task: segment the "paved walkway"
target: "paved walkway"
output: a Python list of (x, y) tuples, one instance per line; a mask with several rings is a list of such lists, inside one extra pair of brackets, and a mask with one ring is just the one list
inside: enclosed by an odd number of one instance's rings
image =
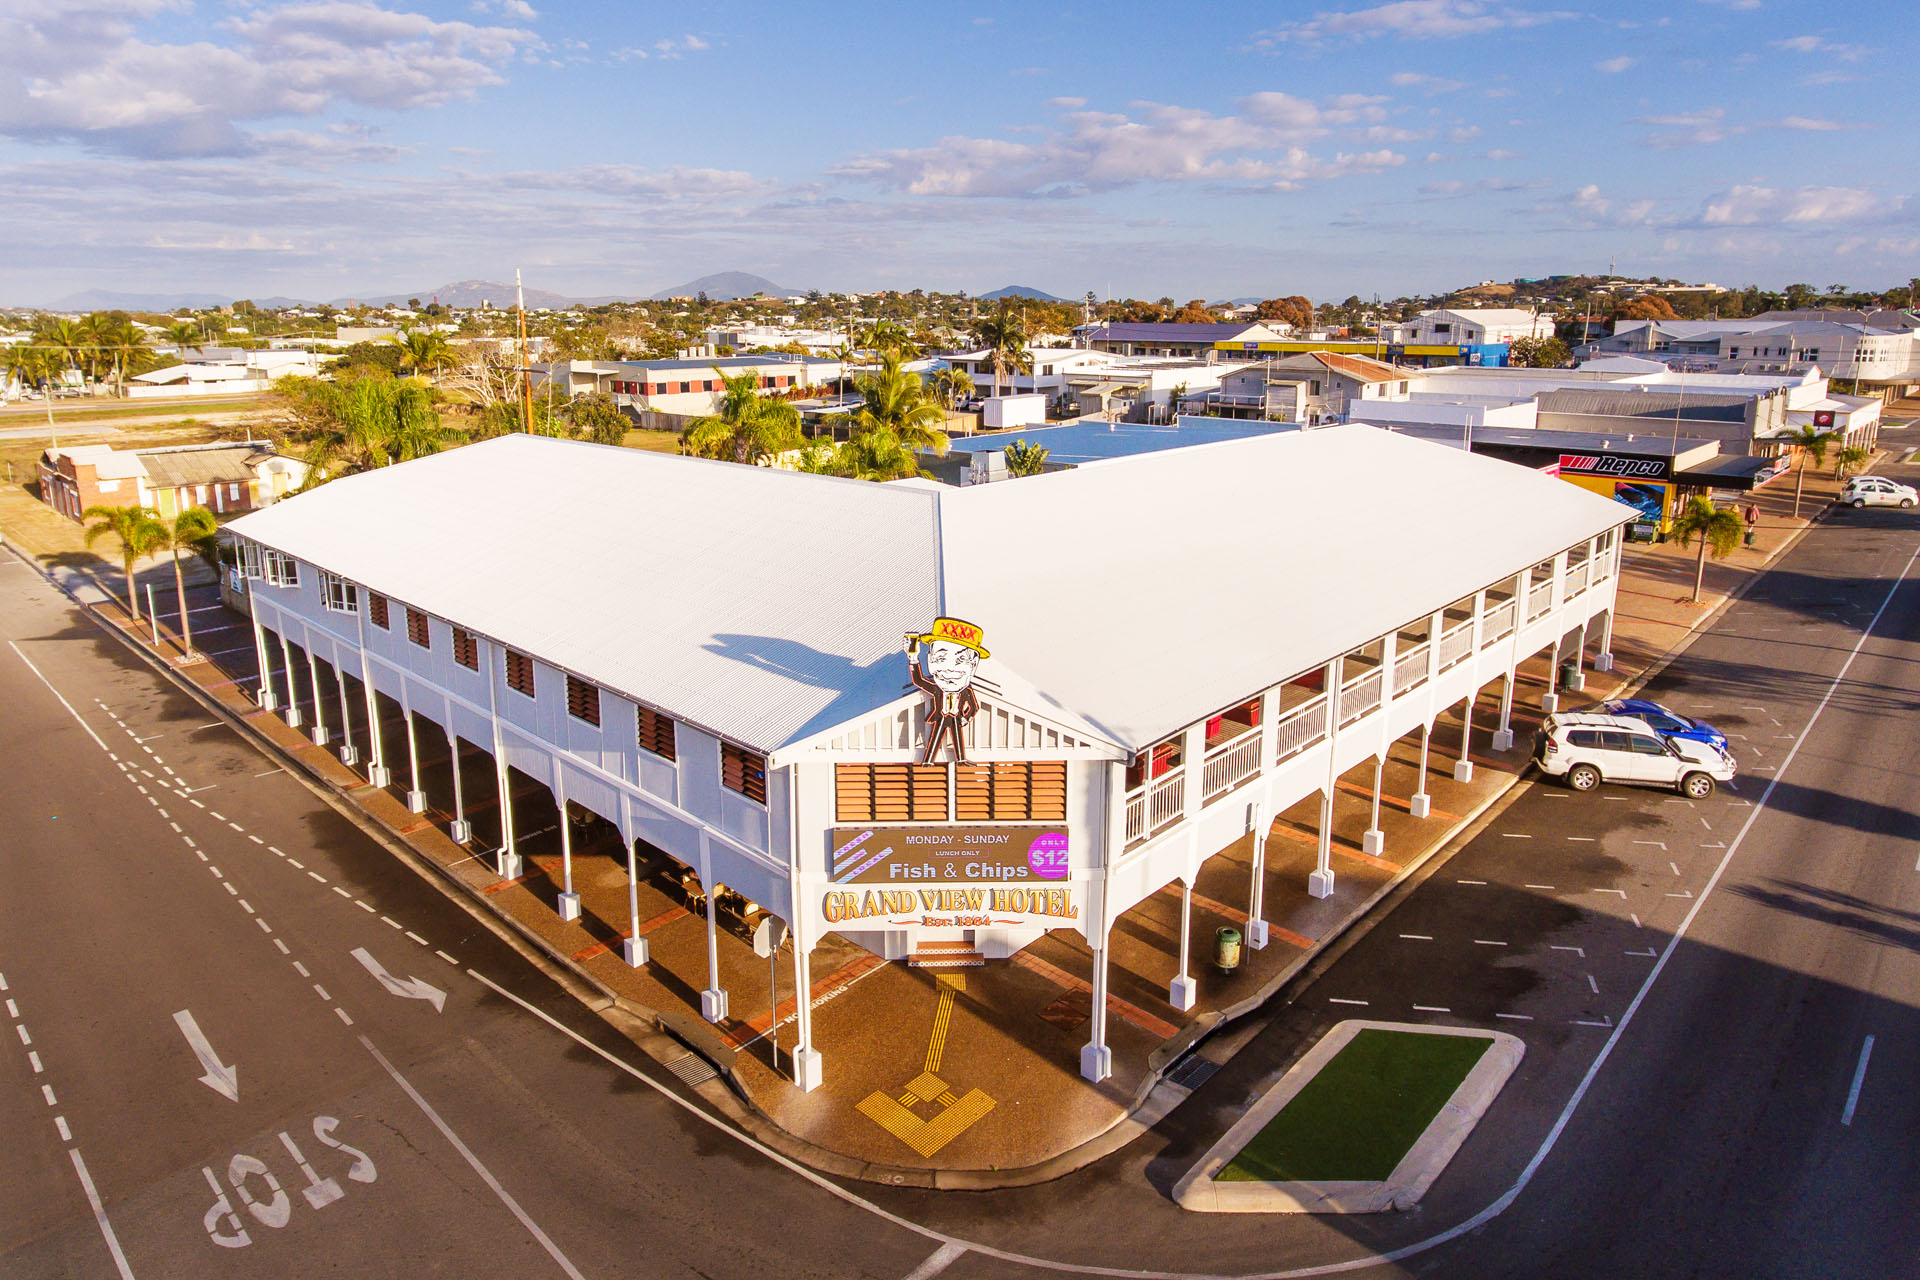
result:
[[(163, 609), (160, 649), (185, 677), (315, 778), (337, 789), (389, 838), (405, 844), (565, 966), (678, 1036), (716, 1066), (750, 1107), (735, 1112), (791, 1152), (838, 1173), (905, 1182), (979, 1186), (1055, 1174), (1128, 1137), (1136, 1123), (1182, 1095), (1153, 1087), (1205, 1033), (1265, 1001), (1420, 862), (1437, 853), (1520, 777), (1549, 672), (1542, 654), (1521, 669), (1510, 752), (1490, 751), (1497, 685), (1474, 708), (1473, 781), (1452, 779), (1462, 725), (1458, 708), (1436, 726), (1427, 783), (1434, 811), (1422, 821), (1407, 812), (1417, 786), (1418, 739), (1396, 742), (1382, 775), (1382, 854), (1362, 851), (1373, 786), (1370, 764), (1341, 779), (1332, 819), (1336, 893), (1316, 900), (1304, 891), (1314, 858), (1317, 797), (1275, 817), (1262, 874), (1272, 941), (1229, 975), (1210, 963), (1215, 929), (1243, 925), (1253, 872), (1249, 837), (1204, 864), (1191, 900), (1195, 1008), (1181, 1013), (1166, 1000), (1178, 964), (1182, 899), (1176, 884), (1122, 915), (1113, 932), (1109, 1034), (1116, 1074), (1098, 1087), (1084, 1083), (1076, 1067), (1091, 1015), (1091, 954), (1077, 936), (1051, 933), (1009, 961), (953, 970), (910, 969), (829, 935), (811, 956), (815, 1037), (825, 1061), (824, 1086), (804, 1095), (788, 1083), (794, 1002), (792, 951), (783, 948), (774, 970), (751, 950), (752, 922), (721, 910), (716, 921), (722, 985), (730, 992), (729, 1018), (710, 1026), (698, 1013), (706, 972), (706, 918), (670, 866), (641, 864), (633, 896), (652, 962), (634, 970), (621, 955), (631, 913), (625, 851), (603, 824), (576, 826), (573, 884), (584, 905), (580, 920), (564, 922), (554, 910), (562, 879), (556, 812), (543, 790), (513, 797), (527, 874), (504, 882), (481, 852), (499, 841), (490, 762), (471, 751), (460, 763), (475, 847), (450, 840), (453, 757), (423, 742), (421, 779), (408, 780), (401, 752), (390, 789), (374, 788), (304, 732), (257, 708), (250, 624), (220, 608), (211, 582), (189, 589), (197, 650), (221, 656), (183, 666)], [(1590, 675), (1584, 699), (1606, 697), (1659, 661), (1831, 501), (1839, 482), (1809, 474), (1801, 518), (1792, 517), (1793, 476), (1779, 477), (1756, 497), (1763, 514), (1755, 546), (1706, 567), (1704, 604), (1689, 603), (1695, 555), (1673, 544), (1628, 546), (1609, 676)], [(120, 578), (63, 560), (54, 569), (106, 625), (151, 648), (147, 624), (135, 628), (108, 590)], [(427, 792), (428, 812), (416, 816), (403, 803), (410, 785)]]

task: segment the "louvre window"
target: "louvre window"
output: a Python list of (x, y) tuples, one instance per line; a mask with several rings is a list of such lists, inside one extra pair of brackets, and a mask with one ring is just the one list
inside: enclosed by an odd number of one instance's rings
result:
[(369, 592), (368, 597), (368, 619), (376, 626), (382, 629), (390, 628), (389, 603), (385, 596)]
[(425, 648), (430, 647), (431, 642), (427, 615), (410, 607), (406, 607), (408, 639), (415, 645)]
[(954, 818), (959, 822), (1006, 821), (1064, 822), (1066, 815), (1066, 766), (1064, 761), (955, 764)]
[(510, 688), (529, 697), (535, 696), (534, 668), (533, 660), (527, 655), (509, 649), (504, 651), (506, 681)]
[(452, 630), (452, 644), (455, 661), (466, 668), (478, 671), (478, 650), (476, 637), (471, 633), (455, 626)]
[(722, 780), (724, 786), (757, 802), (765, 804), (766, 799), (766, 766), (764, 757), (728, 742), (722, 741)]
[(949, 816), (949, 768), (945, 765), (843, 763), (836, 766), (836, 820), (846, 824), (876, 822), (946, 822)]
[(598, 727), (601, 722), (600, 691), (596, 685), (569, 674), (566, 678), (567, 702), (568, 712), (573, 717)]
[(642, 706), (637, 709), (637, 737), (638, 745), (655, 755), (670, 761), (676, 758), (675, 721), (649, 707)]
[(334, 574), (323, 571), (321, 575), (322, 594), (324, 607), (331, 612), (358, 613), (358, 588), (352, 583)]

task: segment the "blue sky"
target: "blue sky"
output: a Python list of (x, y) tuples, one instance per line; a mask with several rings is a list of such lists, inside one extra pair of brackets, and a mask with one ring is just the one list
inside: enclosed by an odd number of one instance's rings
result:
[(643, 294), (716, 270), (747, 269), (793, 287), (989, 289), (1018, 281), (1068, 296), (1394, 295), (1525, 275), (1605, 269), (1738, 284), (1888, 286), (1920, 272), (1920, 203), (1913, 195), (1912, 0), (1691, 0), (1513, 3), (1490, 0), (1329, 0), (1241, 6), (593, 4), (508, 0), (252, 3), (247, 0), (0, 0), (0, 302), (32, 303), (86, 288), (322, 297), (415, 290), (458, 278), (511, 278), (570, 294)]

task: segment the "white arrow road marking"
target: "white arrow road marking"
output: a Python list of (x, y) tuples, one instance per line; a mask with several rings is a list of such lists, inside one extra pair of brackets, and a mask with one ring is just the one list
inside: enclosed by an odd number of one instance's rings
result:
[(446, 993), (416, 976), (404, 981), (394, 978), (382, 965), (363, 948), (355, 948), (351, 953), (389, 993), (405, 998), (429, 1000), (438, 1013), (443, 1010)]
[(189, 1010), (180, 1010), (172, 1016), (206, 1072), (199, 1080), (231, 1101), (238, 1102), (237, 1064), (229, 1066), (222, 1063)]

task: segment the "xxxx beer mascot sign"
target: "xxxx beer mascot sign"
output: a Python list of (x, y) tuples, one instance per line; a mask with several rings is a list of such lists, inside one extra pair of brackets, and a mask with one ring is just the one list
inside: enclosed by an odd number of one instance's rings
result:
[(972, 686), (979, 662), (990, 656), (982, 642), (983, 632), (979, 626), (956, 618), (938, 617), (928, 632), (906, 634), (905, 641), (912, 683), (930, 696), (923, 765), (937, 761), (943, 740), (950, 744), (954, 761), (965, 761), (963, 729), (979, 709), (978, 697)]

